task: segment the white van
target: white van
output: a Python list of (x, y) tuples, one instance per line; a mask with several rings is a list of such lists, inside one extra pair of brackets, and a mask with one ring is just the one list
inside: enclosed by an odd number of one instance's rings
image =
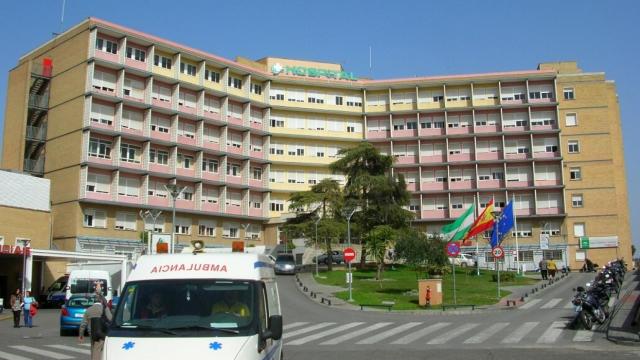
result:
[(66, 293), (65, 300), (68, 300), (72, 294), (83, 293), (94, 293), (96, 284), (101, 283), (102, 292), (109, 304), (112, 300), (112, 286), (111, 277), (108, 271), (104, 270), (86, 270), (82, 269), (80, 270), (73, 270), (70, 272), (66, 288)]
[(190, 359), (205, 358), (228, 359), (282, 359), (282, 318), (273, 262), (266, 255), (242, 253), (219, 253), (204, 253), (160, 255), (147, 255), (141, 256), (130, 274), (124, 287), (111, 325), (106, 335), (102, 359)]

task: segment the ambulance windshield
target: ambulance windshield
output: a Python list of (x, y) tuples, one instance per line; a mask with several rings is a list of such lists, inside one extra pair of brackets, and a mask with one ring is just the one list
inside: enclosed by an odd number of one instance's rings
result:
[(182, 335), (182, 332), (187, 331), (195, 335), (212, 336), (212, 330), (216, 336), (248, 335), (256, 332), (255, 313), (260, 312), (260, 307), (256, 302), (256, 286), (255, 281), (207, 279), (177, 279), (169, 280), (143, 281), (130, 283), (125, 287), (115, 316), (114, 329), (130, 330), (155, 336), (172, 335)]

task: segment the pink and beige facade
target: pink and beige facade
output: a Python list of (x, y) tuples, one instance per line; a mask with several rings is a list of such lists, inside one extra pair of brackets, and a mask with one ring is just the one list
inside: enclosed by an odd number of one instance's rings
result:
[[(404, 174), (412, 197), (409, 209), (417, 215), (412, 225), (433, 233), (474, 203), (480, 207), (492, 198), (500, 207), (513, 198), (518, 218), (521, 262), (534, 263), (543, 256), (579, 267), (582, 258), (630, 256), (630, 234), (619, 118), (614, 86), (600, 73), (582, 73), (573, 62), (540, 64), (538, 70), (389, 80), (359, 80), (343, 74), (341, 65), (276, 58), (229, 60), (92, 17), (21, 58), (10, 74), (6, 115), (3, 166), (50, 178), (52, 186), (53, 242), (68, 250), (134, 252), (139, 248), (139, 233), (145, 227), (137, 212), (147, 209), (163, 210), (155, 229), (171, 232), (171, 199), (164, 186), (171, 183), (186, 188), (176, 203), (178, 240), (203, 239), (208, 243), (227, 244), (234, 239), (246, 239), (247, 243), (276, 244), (279, 226), (288, 215), (288, 195), (305, 189), (325, 178), (345, 179), (327, 170), (339, 150), (366, 140), (396, 160), (392, 171)], [(579, 237), (615, 237), (619, 245), (614, 249), (579, 249)], [(591, 126), (606, 127), (607, 149), (591, 148)], [(601, 198), (615, 199), (615, 203), (603, 211), (597, 202)], [(592, 115), (594, 102), (602, 102), (599, 115)], [(550, 245), (540, 248), (541, 234)], [(609, 179), (597, 174), (605, 170)]]

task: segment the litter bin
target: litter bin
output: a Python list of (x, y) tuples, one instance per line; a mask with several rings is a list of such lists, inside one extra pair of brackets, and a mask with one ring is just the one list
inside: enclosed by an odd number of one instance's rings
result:
[(419, 306), (427, 306), (438, 305), (442, 304), (443, 295), (442, 292), (442, 279), (422, 279), (418, 280), (419, 292)]

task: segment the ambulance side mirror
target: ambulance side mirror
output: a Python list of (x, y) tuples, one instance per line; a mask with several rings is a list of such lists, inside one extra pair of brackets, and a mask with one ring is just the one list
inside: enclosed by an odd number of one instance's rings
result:
[(264, 338), (271, 338), (275, 340), (281, 339), (283, 331), (283, 324), (281, 315), (273, 315), (269, 317), (269, 330), (265, 331)]

